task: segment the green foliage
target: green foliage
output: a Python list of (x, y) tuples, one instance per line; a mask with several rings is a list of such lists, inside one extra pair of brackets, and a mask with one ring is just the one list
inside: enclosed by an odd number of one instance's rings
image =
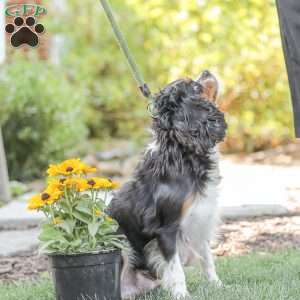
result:
[(41, 170), (45, 168), (50, 161), (61, 159), (65, 154), (71, 148), (84, 138), (86, 131), (83, 114), (83, 103), (81, 94), (60, 69), (58, 69), (49, 63), (36, 61), (32, 57), (31, 61), (16, 57), (14, 61), (6, 66), (1, 72), (0, 89), (0, 97), (1, 101), (0, 112), (0, 124), (2, 123), (3, 133), (8, 163), (8, 168), (12, 179), (30, 179), (41, 175)]
[(9, 185), (10, 189), (10, 190), (12, 197), (17, 197), (26, 193), (29, 189), (27, 185), (21, 182), (15, 181), (10, 181)]
[[(229, 127), (227, 150), (251, 151), (277, 144), (291, 138), (291, 110), (275, 5), (275, 1), (201, 0), (197, 1), (117, 0), (113, 4), (116, 16), (135, 56), (147, 80), (154, 91), (178, 77), (187, 76), (194, 78), (205, 68), (218, 73), (223, 83), (221, 106), (226, 110)], [(68, 51), (64, 61), (75, 80), (83, 87), (91, 105), (89, 123), (92, 135), (98, 137), (117, 136), (140, 136), (149, 120), (146, 109), (146, 103), (138, 93), (135, 83), (114, 38), (100, 5), (92, 0), (82, 1), (68, 0), (69, 10), (63, 17), (65, 26), (62, 30), (60, 25), (56, 31), (64, 30), (70, 42)], [(61, 25), (61, 19), (57, 18), (57, 23)]]
[[(126, 62), (115, 40), (101, 7), (100, 3), (90, 0), (84, 1), (68, 0), (69, 8), (65, 15), (56, 18), (57, 27), (52, 23), (54, 31), (56, 27), (57, 32), (64, 31), (66, 39), (69, 43), (63, 59), (63, 64), (71, 77), (82, 90), (89, 102), (88, 113), (88, 122), (91, 136), (100, 138), (119, 137), (138, 137), (143, 134), (143, 130), (147, 125), (147, 102), (140, 95), (136, 84), (131, 75)], [(130, 17), (129, 23), (130, 27), (125, 26), (125, 32), (130, 33), (133, 28), (135, 16), (133, 10), (123, 1), (118, 0), (113, 3), (120, 9), (122, 18), (126, 18)], [(141, 47), (135, 51), (139, 60), (145, 59), (145, 54)], [(137, 41), (137, 35), (132, 35), (128, 34), (127, 37), (130, 44), (132, 40)], [(64, 27), (59, 26), (63, 19)]]
[[(39, 237), (40, 243), (40, 251), (46, 253), (61, 253), (65, 254), (84, 253), (92, 252), (98, 250), (112, 250), (116, 248), (123, 248), (118, 236), (115, 233), (118, 227), (117, 223), (113, 220), (108, 218), (104, 213), (105, 203), (99, 196), (97, 192), (87, 192), (80, 194), (70, 188), (62, 197), (61, 199), (50, 206), (40, 208), (46, 215), (49, 219), (41, 226), (41, 233)], [(97, 214), (97, 211), (101, 211), (101, 215)]]
[[(117, 0), (112, 2), (115, 14), (144, 75), (153, 91), (157, 91), (167, 83), (179, 77), (188, 76), (194, 78), (204, 69), (209, 69), (219, 74), (223, 87), (220, 105), (225, 112), (229, 127), (225, 151), (253, 151), (283, 143), (292, 137), (291, 111), (286, 74), (283, 61), (275, 1), (201, 0), (197, 1)], [(151, 120), (147, 112), (147, 102), (140, 94), (117, 44), (99, 2), (91, 0), (82, 1), (68, 0), (66, 12), (54, 11), (45, 18), (47, 30), (52, 33), (56, 32), (65, 36), (61, 65), (56, 67), (47, 62), (27, 61), (17, 58), (3, 69), (0, 75), (0, 121), (3, 125), (3, 132), (11, 179), (29, 179), (40, 175), (40, 171), (51, 161), (61, 159), (67, 152), (84, 139), (86, 124), (92, 137), (104, 142), (108, 138), (127, 138), (139, 140), (144, 137)]]

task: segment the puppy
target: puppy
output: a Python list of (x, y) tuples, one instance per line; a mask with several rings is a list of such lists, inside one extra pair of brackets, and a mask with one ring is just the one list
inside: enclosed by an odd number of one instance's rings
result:
[(203, 269), (209, 281), (221, 284), (215, 270), (213, 257), (210, 250), (209, 243), (213, 236), (218, 221), (217, 198), (220, 179), (218, 167), (218, 154), (216, 145), (224, 139), (227, 126), (222, 112), (218, 110), (215, 102), (218, 91), (218, 84), (216, 78), (208, 71), (204, 71), (196, 81), (189, 79), (180, 79), (168, 85), (156, 95), (153, 103), (154, 107), (153, 126), (154, 140), (145, 152), (143, 158), (137, 167), (133, 179), (122, 187), (113, 198), (109, 208), (111, 216), (117, 220), (131, 247), (131, 252), (129, 256), (129, 267), (123, 271), (123, 298), (130, 295), (155, 287), (154, 277), (161, 279), (162, 287), (170, 292), (175, 299), (185, 298), (188, 294), (183, 266), (200, 259)]

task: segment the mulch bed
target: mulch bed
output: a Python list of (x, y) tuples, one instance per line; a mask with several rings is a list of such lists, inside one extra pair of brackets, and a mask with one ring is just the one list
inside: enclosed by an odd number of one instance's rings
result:
[(36, 250), (33, 252), (22, 253), (20, 256), (6, 257), (0, 257), (0, 282), (2, 281), (9, 282), (17, 280), (22, 280), (35, 279), (39, 278), (41, 273), (47, 271), (48, 267), (48, 262), (46, 257), (38, 255)]
[[(221, 256), (244, 255), (253, 252), (260, 252), (264, 253), (291, 248), (296, 248), (300, 249), (300, 216), (294, 216), (292, 217), (260, 218), (254, 218), (246, 220), (236, 221), (226, 221), (221, 227), (218, 242), (213, 245), (215, 256)], [(12, 257), (0, 257), (0, 281), (9, 282), (21, 280), (36, 279), (44, 272), (48, 269), (47, 257), (37, 255), (36, 250), (35, 252), (25, 253), (21, 255)]]
[(290, 248), (300, 248), (300, 216), (291, 216), (293, 217), (257, 218), (253, 218), (246, 220), (226, 222), (221, 226), (220, 235), (218, 241), (215, 245), (214, 250), (215, 255), (220, 256), (245, 255), (254, 252), (269, 252), (278, 251)]
[(249, 154), (248, 153), (240, 154), (226, 155), (227, 157), (232, 159), (237, 162), (255, 164), (259, 164), (283, 166), (300, 166), (300, 141), (297, 140), (292, 143), (286, 145), (282, 145), (275, 148), (256, 152)]

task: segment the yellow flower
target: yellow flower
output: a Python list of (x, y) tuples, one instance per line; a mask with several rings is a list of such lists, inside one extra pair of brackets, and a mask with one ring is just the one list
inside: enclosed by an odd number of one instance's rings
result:
[(56, 191), (61, 190), (64, 188), (64, 181), (62, 180), (54, 179), (50, 181), (49, 181), (47, 189), (49, 191), (54, 191), (52, 192)]
[(59, 172), (58, 165), (50, 164), (47, 171), (47, 174), (52, 177), (55, 176), (60, 175)]
[(58, 190), (54, 191), (49, 190), (45, 190), (41, 195), (41, 199), (46, 202), (46, 203), (50, 205), (57, 201), (61, 196), (62, 196), (63, 192)]
[(77, 181), (77, 187), (79, 192), (82, 192), (87, 190), (88, 188), (89, 190), (89, 186), (86, 179), (80, 178), (78, 178)]
[(47, 171), (48, 175), (52, 177), (61, 175), (65, 176), (72, 175), (79, 175), (83, 173), (85, 174), (90, 173), (94, 173), (98, 170), (97, 169), (89, 166), (80, 161), (80, 159), (68, 159), (59, 164), (55, 165), (50, 165)]
[(96, 177), (92, 177), (94, 178), (87, 179), (87, 184), (88, 184), (90, 188), (97, 189), (99, 189), (104, 188), (102, 189), (109, 188), (115, 188), (117, 184), (109, 179)]
[(66, 160), (60, 164), (59, 165), (59, 170), (61, 174), (61, 175), (65, 175), (80, 174), (82, 173), (81, 168), (82, 170), (82, 164), (80, 160), (81, 159), (68, 159), (70, 160)]
[(84, 174), (91, 173), (95, 173), (97, 172), (97, 168), (88, 166), (89, 165), (82, 164), (82, 168), (81, 169), (82, 173), (86, 173)]
[(75, 191), (82, 192), (90, 188), (88, 184), (86, 179), (82, 178), (69, 178), (64, 181), (64, 185), (68, 186), (67, 187), (76, 189), (77, 190)]
[(111, 222), (113, 222), (115, 220), (109, 216), (105, 216), (106, 221)]
[(68, 178), (66, 179), (65, 179), (63, 183), (64, 185), (65, 186), (69, 188), (77, 188), (77, 179), (79, 178)]
[(110, 183), (112, 184), (111, 188), (114, 189), (121, 187), (119, 186), (121, 185), (117, 182), (113, 181)]
[(34, 196), (30, 199), (27, 207), (29, 210), (33, 210), (43, 207), (46, 203), (41, 199), (41, 195), (39, 194)]
[(63, 223), (63, 220), (57, 217), (55, 219), (54, 217), (53, 224), (56, 225)]
[(99, 216), (98, 217), (102, 215), (103, 214), (101, 210), (96, 208), (95, 207), (94, 212), (95, 216)]
[(46, 189), (43, 193), (33, 196), (29, 201), (27, 208), (30, 210), (38, 209), (41, 208), (46, 205), (50, 205), (57, 201), (61, 196), (63, 193), (62, 191), (58, 190), (54, 190)]

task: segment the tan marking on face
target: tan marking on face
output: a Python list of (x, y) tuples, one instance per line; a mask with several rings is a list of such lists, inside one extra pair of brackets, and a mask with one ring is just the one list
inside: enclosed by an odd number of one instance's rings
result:
[(202, 97), (209, 101), (216, 102), (218, 94), (219, 85), (218, 81), (214, 75), (210, 72), (208, 71), (204, 71), (198, 78), (196, 81), (200, 83), (202, 85), (203, 89), (201, 96)]
[(210, 78), (203, 81), (204, 90), (203, 93), (204, 98), (205, 98), (211, 101), (215, 102), (216, 100), (217, 94), (217, 90), (216, 81), (213, 79)]

